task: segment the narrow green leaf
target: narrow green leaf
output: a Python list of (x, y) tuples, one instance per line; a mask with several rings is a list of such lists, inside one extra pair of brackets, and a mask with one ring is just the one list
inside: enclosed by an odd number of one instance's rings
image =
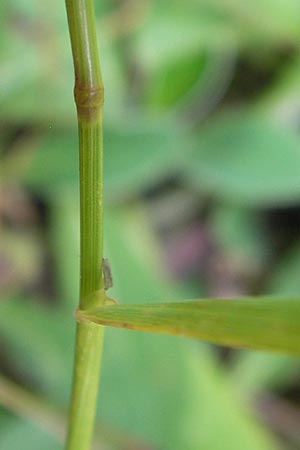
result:
[(137, 330), (166, 333), (203, 339), (224, 345), (279, 351), (290, 353), (300, 354), (300, 299), (270, 297), (250, 298), (235, 299), (207, 299), (176, 303), (133, 305), (122, 305), (106, 306), (77, 312), (77, 320), (91, 321), (99, 324)]

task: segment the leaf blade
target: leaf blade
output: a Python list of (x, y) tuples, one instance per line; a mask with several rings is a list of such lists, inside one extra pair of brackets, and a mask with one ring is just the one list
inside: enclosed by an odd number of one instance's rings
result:
[(223, 345), (300, 354), (300, 299), (292, 298), (266, 297), (249, 297), (237, 299), (207, 299), (173, 303), (134, 305), (120, 305), (106, 306), (84, 311), (77, 311), (76, 316), (78, 320), (91, 321), (99, 324), (123, 328), (160, 333), (166, 333), (202, 339)]

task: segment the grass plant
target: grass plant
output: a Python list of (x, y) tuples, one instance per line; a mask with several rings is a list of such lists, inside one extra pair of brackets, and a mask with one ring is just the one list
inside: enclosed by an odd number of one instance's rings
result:
[(151, 304), (132, 306), (111, 304), (105, 292), (103, 272), (103, 179), (102, 171), (103, 151), (103, 135), (102, 124), (104, 91), (99, 62), (93, 5), (93, 0), (66, 0), (69, 28), (75, 73), (75, 86), (74, 91), (78, 119), (80, 166), (80, 298), (76, 313), (77, 325), (73, 384), (66, 450), (89, 450), (91, 445), (100, 370), (104, 325), (108, 325), (139, 330), (178, 334), (205, 339), (222, 344), (287, 352), (300, 353), (299, 333), (300, 303), (298, 298), (291, 299), (281, 298), (257, 298), (223, 300), (217, 299), (199, 300), (190, 302)]

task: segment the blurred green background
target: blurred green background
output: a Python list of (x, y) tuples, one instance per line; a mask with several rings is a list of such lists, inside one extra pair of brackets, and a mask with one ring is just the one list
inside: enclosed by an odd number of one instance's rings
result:
[[(299, 2), (295, 0), (119, 0), (95, 0), (105, 92), (105, 254), (110, 259), (115, 283), (111, 293), (123, 302), (165, 301), (203, 296), (228, 296), (265, 293), (300, 294), (300, 119)], [(79, 256), (77, 131), (73, 93), (73, 69), (63, 0), (1, 0), (0, 7), (0, 151), (1, 160), (0, 199), (0, 276), (1, 292), (0, 315), (0, 450), (55, 450), (61, 448), (62, 429), (70, 391), (74, 333), (73, 311), (78, 301)], [(300, 366), (298, 358), (248, 351), (235, 351), (185, 339), (112, 329), (106, 331), (99, 406), (99, 421), (95, 450), (300, 450)]]

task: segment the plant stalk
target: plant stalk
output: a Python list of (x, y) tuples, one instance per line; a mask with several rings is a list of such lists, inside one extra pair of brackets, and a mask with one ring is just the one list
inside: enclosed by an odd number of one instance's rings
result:
[[(66, 4), (75, 75), (75, 83), (74, 94), (77, 110), (79, 139), (80, 193), (80, 295), (79, 308), (83, 310), (104, 303), (104, 291), (102, 269), (103, 243), (103, 185), (102, 166), (103, 140), (102, 136), (103, 86), (98, 53), (93, 4), (93, 0), (66, 0)], [(68, 430), (65, 450), (90, 450), (92, 436), (95, 417), (99, 378), (103, 337), (103, 328), (91, 323), (85, 324), (78, 323), (76, 330), (76, 343), (73, 382), (70, 406)], [(101, 294), (96, 296), (90, 295), (96, 291)]]

